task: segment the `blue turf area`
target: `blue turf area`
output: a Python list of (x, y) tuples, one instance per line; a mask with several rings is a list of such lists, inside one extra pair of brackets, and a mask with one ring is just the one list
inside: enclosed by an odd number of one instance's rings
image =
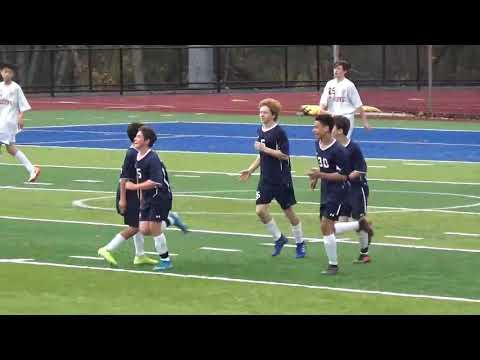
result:
[[(375, 129), (369, 132), (362, 128), (355, 128), (353, 138), (359, 144), (366, 158), (426, 160), (480, 161), (480, 132), (466, 131), (383, 129)], [(159, 138), (154, 147), (156, 150), (255, 154), (254, 145), (258, 124), (227, 124), (172, 122), (151, 124)], [(131, 145), (126, 135), (127, 124), (123, 125), (94, 125), (39, 128), (28, 128), (17, 135), (17, 143), (25, 145), (56, 146), (65, 147), (123, 149)], [(311, 126), (291, 125), (283, 125), (289, 137), (291, 155), (314, 156), (314, 140)]]

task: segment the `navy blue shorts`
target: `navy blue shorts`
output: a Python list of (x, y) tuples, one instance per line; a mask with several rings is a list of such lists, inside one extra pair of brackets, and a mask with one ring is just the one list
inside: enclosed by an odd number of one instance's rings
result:
[(270, 204), (273, 199), (275, 199), (284, 211), (297, 203), (295, 197), (293, 183), (284, 184), (276, 185), (269, 184), (262, 181), (258, 183), (256, 194), (256, 204)]
[(140, 208), (139, 219), (140, 222), (144, 221), (159, 222), (166, 221), (168, 217), (170, 211), (172, 207), (172, 199), (165, 199), (160, 203), (151, 203), (145, 204), (144, 208)]
[(331, 201), (320, 205), (320, 217), (329, 219), (333, 221), (338, 221), (338, 218), (340, 214), (342, 207), (343, 207), (342, 202), (338, 201), (335, 202)]
[(352, 186), (348, 193), (345, 201), (340, 212), (340, 216), (344, 216), (351, 217), (356, 220), (358, 220), (363, 217), (367, 215), (367, 208), (368, 202), (369, 190), (368, 186)]
[(124, 220), (124, 224), (135, 228), (139, 228), (139, 209), (140, 205), (137, 193), (136, 191), (128, 191), (128, 189), (126, 193), (127, 203), (127, 208), (125, 214), (120, 214), (119, 204), (120, 194), (117, 190), (116, 201), (116, 207), (117, 213), (123, 216)]

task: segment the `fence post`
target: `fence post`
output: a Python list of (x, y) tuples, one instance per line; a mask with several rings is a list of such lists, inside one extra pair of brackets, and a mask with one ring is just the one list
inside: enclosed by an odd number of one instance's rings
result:
[(93, 91), (92, 76), (92, 56), (91, 45), (88, 45), (88, 75), (89, 87), (89, 91), (91, 92)]
[(284, 49), (284, 58), (285, 72), (284, 87), (286, 88), (288, 85), (288, 46), (285, 46)]
[(220, 93), (221, 91), (221, 78), (220, 69), (221, 53), (221, 48), (217, 47), (215, 47), (216, 63), (216, 83), (217, 93)]
[(417, 61), (416, 66), (417, 80), (416, 78), (417, 84), (417, 91), (419, 91), (421, 90), (420, 77), (420, 45), (416, 45), (416, 59)]
[(320, 91), (320, 52), (319, 47), (320, 46), (316, 45), (316, 62), (317, 66), (316, 71), (316, 83), (317, 91)]
[(385, 86), (386, 76), (386, 45), (382, 45), (382, 86)]
[(55, 97), (55, 90), (54, 92), (55, 84), (55, 50), (50, 50), (50, 93), (51, 97)]
[(183, 69), (183, 52), (182, 54), (183, 48), (178, 48), (178, 87), (181, 88), (183, 83), (183, 77), (182, 79)]
[(124, 91), (124, 87), (123, 76), (124, 78), (123, 71), (123, 50), (121, 46), (119, 49), (119, 59), (120, 83), (120, 95), (123, 95)]

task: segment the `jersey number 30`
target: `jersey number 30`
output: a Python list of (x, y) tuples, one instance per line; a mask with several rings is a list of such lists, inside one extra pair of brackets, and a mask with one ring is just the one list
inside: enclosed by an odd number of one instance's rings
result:
[(329, 168), (329, 166), (328, 162), (326, 158), (318, 157), (317, 156), (318, 163), (320, 168)]

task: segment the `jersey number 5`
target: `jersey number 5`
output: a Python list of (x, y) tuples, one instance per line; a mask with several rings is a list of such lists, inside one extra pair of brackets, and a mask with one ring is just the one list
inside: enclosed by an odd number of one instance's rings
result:
[(139, 168), (136, 169), (137, 177), (138, 180), (142, 179), (141, 169)]

